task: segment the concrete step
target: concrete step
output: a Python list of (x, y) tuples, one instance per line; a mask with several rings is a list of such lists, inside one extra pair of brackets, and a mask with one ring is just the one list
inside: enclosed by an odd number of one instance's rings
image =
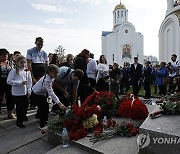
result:
[[(142, 134), (142, 140), (139, 141), (145, 141), (141, 143), (140, 144), (142, 148), (140, 150), (140, 154), (145, 154), (143, 153), (150, 154), (162, 154), (160, 153), (167, 154), (179, 154), (180, 152), (180, 148), (179, 144), (180, 140), (180, 120), (179, 115), (164, 115), (157, 118), (153, 119), (152, 119), (148, 117), (141, 126), (140, 129), (140, 134)], [(159, 106), (155, 106), (157, 107), (153, 110), (153, 112), (160, 111)]]
[(60, 145), (51, 150), (46, 153), (47, 154), (90, 154), (90, 153), (75, 146), (71, 145), (67, 146), (69, 147), (63, 148), (62, 145)]

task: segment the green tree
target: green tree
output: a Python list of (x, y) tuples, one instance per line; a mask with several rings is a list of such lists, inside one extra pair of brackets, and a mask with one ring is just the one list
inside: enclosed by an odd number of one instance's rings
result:
[(61, 46), (63, 45), (59, 45), (55, 50), (55, 52), (58, 56), (60, 63), (61, 63), (65, 61), (65, 49)]

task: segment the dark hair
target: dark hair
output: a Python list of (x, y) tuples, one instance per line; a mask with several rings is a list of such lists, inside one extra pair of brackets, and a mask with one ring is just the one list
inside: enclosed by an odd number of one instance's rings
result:
[(177, 58), (177, 55), (175, 54), (171, 55)]
[(84, 74), (84, 73), (81, 69), (77, 69), (73, 71), (74, 75), (74, 76), (78, 77), (79, 81), (80, 80), (83, 78)]
[(58, 66), (54, 64), (51, 64), (47, 67), (46, 72), (48, 74), (51, 72), (59, 71), (59, 67)]
[(35, 39), (35, 43), (39, 41), (42, 42), (43, 42), (43, 41), (42, 37), (38, 37)]
[(14, 51), (13, 55), (20, 54), (22, 53), (19, 51)]
[(53, 54), (52, 59), (50, 63), (51, 64), (57, 64), (58, 60), (58, 54)]
[(174, 80), (176, 81), (176, 85), (180, 85), (180, 77), (175, 77)]
[(89, 54), (91, 52), (89, 50), (85, 49), (83, 49), (80, 54), (76, 55), (84, 58), (86, 54)]
[[(105, 55), (101, 55), (99, 59), (99, 63), (102, 63), (102, 57), (105, 57)], [(107, 64), (107, 61), (104, 63)]]
[(9, 55), (9, 52), (6, 50), (8, 49), (2, 48), (0, 50), (0, 55)]
[(53, 55), (53, 53), (49, 53), (48, 56), (49, 57), (51, 55)]
[(90, 53), (90, 58), (94, 59), (94, 54), (92, 53)]
[(146, 61), (146, 64), (151, 64), (151, 62), (150, 61)]
[(69, 61), (69, 58), (72, 57), (73, 59), (73, 55), (71, 54), (67, 54), (66, 57), (66, 61)]

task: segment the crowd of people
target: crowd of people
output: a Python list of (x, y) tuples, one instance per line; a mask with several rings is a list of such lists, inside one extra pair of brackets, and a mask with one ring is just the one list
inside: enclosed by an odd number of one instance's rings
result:
[[(132, 64), (124, 61), (124, 66), (120, 67), (117, 63), (109, 66), (105, 55), (101, 55), (98, 61), (94, 59), (94, 54), (86, 49), (82, 50), (75, 58), (72, 54), (66, 54), (66, 61), (60, 62), (57, 54), (50, 53), (49, 55), (44, 51), (42, 49), (44, 41), (40, 36), (35, 39), (35, 46), (27, 51), (26, 57), (22, 56), (20, 51), (15, 51), (12, 55), (4, 48), (0, 49), (0, 114), (1, 112), (1, 107), (3, 100), (5, 100), (8, 113), (8, 118), (16, 118), (16, 126), (20, 128), (25, 128), (24, 121), (28, 120), (27, 114), (28, 106), (32, 109), (37, 108), (37, 112), (35, 117), (40, 119), (39, 126), (41, 129), (46, 126), (48, 120), (49, 106), (48, 98), (52, 98), (53, 106), (51, 112), (62, 111), (64, 114), (67, 107), (71, 106), (75, 103), (83, 104), (84, 100), (95, 91), (106, 91), (113, 92), (118, 100), (120, 95), (122, 95), (128, 92), (131, 84), (133, 90), (133, 94), (137, 96), (139, 95), (139, 91), (142, 85), (144, 85), (145, 94), (144, 98), (149, 99), (151, 98), (151, 85), (154, 85), (154, 92), (164, 95), (167, 95), (167, 90), (171, 93), (180, 92), (180, 64), (177, 60), (177, 55), (173, 54), (171, 58), (171, 62), (161, 62), (160, 65), (151, 66), (151, 62), (147, 61), (144, 66), (138, 62), (138, 57), (134, 57), (134, 63)], [(16, 117), (13, 112), (14, 106), (16, 109)]]

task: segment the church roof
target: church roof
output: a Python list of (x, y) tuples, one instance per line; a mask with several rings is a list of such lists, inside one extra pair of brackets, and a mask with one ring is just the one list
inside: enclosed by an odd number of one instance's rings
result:
[(179, 10), (175, 12), (175, 14), (178, 18), (180, 24), (180, 10)]
[(125, 5), (120, 3), (120, 4), (117, 5), (114, 10), (121, 9), (126, 9)]
[(109, 34), (113, 32), (107, 31), (102, 31), (102, 36), (106, 36), (105, 37)]

